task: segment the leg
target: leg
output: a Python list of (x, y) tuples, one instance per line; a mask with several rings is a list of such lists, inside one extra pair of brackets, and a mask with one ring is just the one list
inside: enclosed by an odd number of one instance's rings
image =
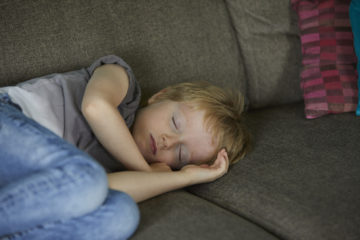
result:
[(87, 155), (51, 132), (25, 116), (16, 108), (0, 100), (0, 230), (0, 236), (29, 229), (47, 222), (52, 222), (63, 219), (67, 219), (83, 215), (96, 209), (103, 201), (107, 194), (107, 178), (103, 168), (94, 161)]
[(72, 239), (81, 240), (91, 240), (128, 239), (133, 234), (137, 227), (139, 222), (139, 211), (135, 202), (126, 194), (121, 192), (110, 190), (109, 194), (103, 205), (98, 208), (93, 212), (78, 218), (46, 224), (40, 227), (34, 228), (27, 231), (4, 238), (3, 240), (11, 239), (16, 240), (45, 240), (49, 239), (64, 240)]

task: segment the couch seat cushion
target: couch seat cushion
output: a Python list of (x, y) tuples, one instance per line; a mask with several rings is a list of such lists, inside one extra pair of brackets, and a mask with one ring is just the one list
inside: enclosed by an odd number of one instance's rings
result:
[(175, 191), (146, 201), (140, 204), (141, 218), (140, 225), (132, 239), (134, 240), (138, 239), (155, 240), (164, 239), (169, 240), (186, 239), (203, 240), (234, 239), (238, 240), (240, 235), (242, 240), (273, 240), (278, 239), (260, 227), (233, 213), (223, 209), (216, 205), (184, 191)]
[(254, 137), (254, 149), (246, 158), (239, 162), (229, 171), (228, 175), (214, 183), (195, 186), (188, 189), (193, 193), (248, 218), (284, 239), (305, 239), (309, 240), (334, 239), (359, 239), (360, 235), (360, 147), (360, 119), (349, 113), (328, 116), (313, 120), (305, 120), (303, 110), (304, 104), (295, 104), (249, 112), (249, 124)]

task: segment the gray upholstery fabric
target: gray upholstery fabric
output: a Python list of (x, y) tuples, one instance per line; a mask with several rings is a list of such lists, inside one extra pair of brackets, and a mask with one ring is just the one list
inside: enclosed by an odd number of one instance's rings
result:
[(201, 185), (190, 188), (191, 192), (205, 198), (254, 221), (280, 236), (286, 239), (327, 240), (334, 239), (360, 239), (360, 193), (359, 189), (360, 181), (360, 118), (356, 118), (353, 113), (327, 116), (316, 120), (305, 120), (303, 116), (303, 104), (295, 104), (277, 108), (253, 111), (249, 113), (249, 125), (254, 137), (254, 148), (251, 154), (233, 167), (225, 177), (212, 184)]
[(141, 220), (139, 228), (131, 239), (135, 240), (140, 239), (153, 240), (158, 240), (162, 239), (171, 240), (185, 239), (190, 240), (220, 240), (218, 239), (236, 240), (240, 239), (245, 240), (272, 240), (279, 239), (272, 235), (256, 225), (207, 201), (190, 194), (183, 191), (175, 191), (147, 201), (140, 204), (141, 216)]
[[(290, 11), (290, 0), (180, 0), (107, 0), (64, 0), (60, 1), (42, 0), (0, 0), (0, 86), (14, 84), (21, 81), (56, 72), (66, 72), (88, 66), (97, 58), (111, 54), (120, 55), (131, 66), (142, 87), (144, 99), (166, 85), (182, 81), (208, 80), (219, 85), (239, 89), (249, 97), (251, 109), (274, 105), (301, 101), (299, 74), (301, 66), (300, 43), (295, 13)], [(313, 120), (305, 120), (302, 103), (261, 110), (254, 110), (249, 113), (249, 124), (255, 140), (253, 152), (233, 167), (227, 175), (213, 183), (195, 186), (188, 189), (191, 193), (182, 191), (166, 194), (140, 204), (143, 219), (133, 239), (272, 239), (271, 233), (283, 239), (309, 240), (360, 239), (360, 144), (360, 118), (355, 118), (352, 113), (328, 116)]]
[(251, 108), (255, 108), (286, 103), (297, 102), (302, 99), (302, 93), (300, 87), (301, 47), (299, 38), (297, 21), (295, 12), (290, 11), (290, 0), (278, 0), (274, 1), (264, 0), (226, 0), (230, 15), (236, 30), (238, 40), (248, 82), (247, 90)]
[(114, 54), (123, 58), (132, 68), (143, 89), (145, 98), (161, 88), (175, 82), (198, 80), (208, 80), (222, 86), (229, 86), (244, 90), (244, 75), (238, 52), (235, 33), (232, 29), (226, 7), (222, 0), (201, 0), (193, 1), (189, 0), (177, 1), (160, 0), (108, 1), (89, 0), (59, 1), (43, 0), (39, 1), (11, 0), (1, 0), (0, 19), (0, 73), (1, 85), (13, 84), (17, 82), (55, 72), (63, 72), (78, 69), (89, 65), (96, 59), (105, 55)]

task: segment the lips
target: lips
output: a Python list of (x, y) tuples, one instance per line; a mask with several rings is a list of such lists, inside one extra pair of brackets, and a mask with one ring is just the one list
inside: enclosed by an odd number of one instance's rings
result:
[(150, 146), (153, 154), (156, 155), (157, 150), (156, 143), (156, 142), (152, 135), (150, 133)]

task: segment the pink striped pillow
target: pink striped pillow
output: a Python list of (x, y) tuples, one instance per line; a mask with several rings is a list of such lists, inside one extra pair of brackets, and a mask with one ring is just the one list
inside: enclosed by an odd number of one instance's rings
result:
[(353, 37), (350, 25), (349, 14), (349, 7), (351, 0), (291, 0), (292, 6), (298, 14), (298, 22), (301, 33), (301, 39), (303, 60), (302, 58), (303, 69), (301, 75), (301, 86), (303, 90), (305, 105), (305, 112), (306, 118), (311, 119), (316, 118), (331, 113), (351, 112), (356, 110), (357, 104), (357, 93), (356, 58), (353, 46)]

